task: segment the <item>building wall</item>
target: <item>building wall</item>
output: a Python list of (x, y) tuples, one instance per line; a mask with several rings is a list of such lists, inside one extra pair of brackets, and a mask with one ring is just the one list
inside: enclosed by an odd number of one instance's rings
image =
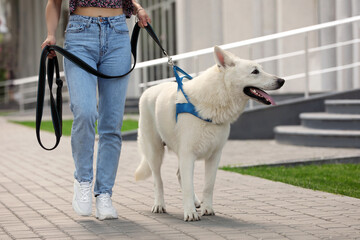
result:
[[(194, 1), (187, 0), (178, 0), (178, 16), (179, 32), (178, 37), (182, 33), (186, 37), (179, 37), (179, 48), (180, 52), (192, 51), (213, 46), (213, 45), (230, 43), (303, 27), (353, 16), (359, 15), (359, 1), (355, 0), (226, 0), (211, 1), (201, 0)], [(359, 38), (358, 27), (348, 25), (308, 34), (307, 41), (304, 35), (299, 35), (285, 38), (280, 40), (254, 45), (250, 48), (244, 47), (230, 50), (242, 58), (256, 59), (305, 49), (305, 40), (310, 49), (322, 45), (352, 39), (355, 33)], [(354, 72), (359, 73), (359, 68), (355, 70), (345, 70), (321, 75), (311, 76), (310, 87), (311, 92), (330, 91), (337, 89), (347, 90), (359, 85), (359, 78), (354, 78)], [(342, 52), (334, 49), (318, 53), (312, 53), (308, 64), (311, 71), (324, 67), (328, 68), (352, 62), (359, 55), (357, 45), (344, 48)], [(288, 76), (303, 72), (305, 67), (305, 57), (291, 57), (281, 61), (275, 61), (263, 64), (265, 70), (281, 76)], [(296, 79), (287, 83), (279, 92), (303, 92), (305, 88), (305, 79)], [(214, 63), (211, 56), (199, 57), (200, 62), (199, 67), (201, 71)], [(195, 64), (191, 61), (184, 61), (180, 63), (192, 72)]]

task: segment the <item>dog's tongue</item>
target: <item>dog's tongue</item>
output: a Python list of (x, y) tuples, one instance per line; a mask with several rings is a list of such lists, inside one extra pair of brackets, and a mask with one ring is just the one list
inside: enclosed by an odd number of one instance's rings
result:
[(266, 93), (266, 92), (259, 89), (255, 89), (256, 92), (263, 97), (268, 100), (271, 104), (272, 105), (276, 105), (276, 104), (272, 97)]

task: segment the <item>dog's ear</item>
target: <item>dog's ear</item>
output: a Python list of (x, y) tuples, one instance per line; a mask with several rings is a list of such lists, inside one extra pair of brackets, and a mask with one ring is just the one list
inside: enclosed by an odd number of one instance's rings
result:
[(221, 49), (220, 47), (216, 46), (214, 48), (214, 53), (216, 64), (217, 64), (219, 68), (225, 68), (234, 66), (235, 64), (233, 60), (232, 55), (228, 52)]

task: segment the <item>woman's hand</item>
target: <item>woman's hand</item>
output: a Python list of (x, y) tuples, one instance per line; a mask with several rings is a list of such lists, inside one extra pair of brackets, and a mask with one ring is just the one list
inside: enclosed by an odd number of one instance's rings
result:
[(143, 27), (147, 26), (147, 23), (151, 23), (151, 20), (147, 13), (143, 8), (139, 8), (137, 11), (137, 17), (139, 20), (138, 22), (139, 26), (143, 28)]
[(147, 23), (151, 23), (151, 20), (147, 13), (136, 0), (132, 0), (132, 2), (134, 6), (134, 10), (133, 15), (136, 15), (139, 21), (138, 20), (138, 25), (143, 28), (143, 27), (147, 26)]
[[(55, 36), (54, 36), (51, 35), (47, 36), (46, 40), (42, 43), (41, 48), (44, 49), (44, 47), (50, 45), (54, 45), (56, 44), (56, 40)], [(54, 51), (50, 51), (49, 55), (48, 53), (48, 58), (51, 59), (56, 56), (56, 53)]]

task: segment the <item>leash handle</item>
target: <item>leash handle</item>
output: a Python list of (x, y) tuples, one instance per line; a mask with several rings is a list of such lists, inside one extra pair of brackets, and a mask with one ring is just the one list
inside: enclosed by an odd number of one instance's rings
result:
[[(59, 144), (62, 133), (62, 104), (61, 93), (62, 81), (60, 78), (58, 61), (56, 57), (48, 60), (48, 67), (46, 72), (46, 65), (45, 63), (49, 52), (43, 51), (41, 55), (41, 59), (39, 79), (38, 86), (37, 100), (36, 115), (36, 133), (37, 139), (41, 147), (47, 150), (52, 150), (56, 148)], [(41, 119), (42, 119), (44, 101), (45, 91), (45, 83), (46, 75), (47, 73), (48, 84), (50, 92), (50, 96), (51, 116), (56, 138), (56, 144), (51, 148), (47, 148), (42, 144), (40, 136)], [(56, 102), (52, 91), (54, 67), (56, 71), (56, 82), (58, 86), (56, 98)]]

